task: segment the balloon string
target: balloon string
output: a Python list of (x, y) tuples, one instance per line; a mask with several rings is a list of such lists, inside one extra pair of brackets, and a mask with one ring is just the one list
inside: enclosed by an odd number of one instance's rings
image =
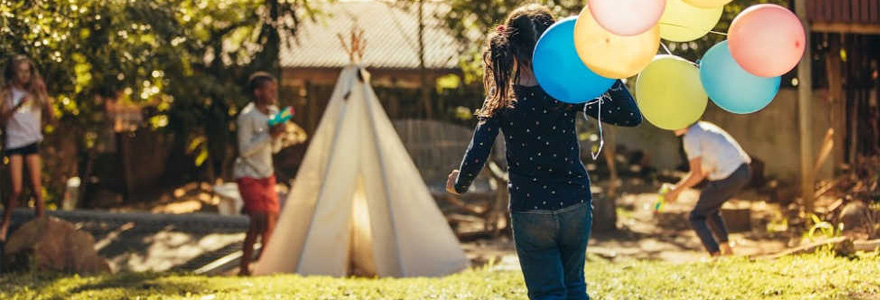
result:
[[(685, 26), (678, 24), (662, 22), (659, 22), (659, 24), (664, 25), (682, 28), (689, 29), (698, 29), (696, 28)], [(710, 30), (705, 30), (709, 33), (717, 34), (718, 35), (726, 36), (729, 34), (725, 33), (716, 31), (709, 29)]]
[[(598, 160), (598, 158), (604, 146), (604, 137), (602, 121), (601, 122), (602, 114), (601, 115), (602, 108), (601, 106), (604, 99), (605, 95), (603, 95), (597, 100), (598, 104), (597, 119), (598, 123), (600, 139), (600, 143), (598, 148), (596, 152), (591, 151), (591, 155), (594, 161)], [(584, 114), (585, 119), (590, 120), (586, 116), (586, 114)], [(586, 105), (585, 108), (586, 111)]]
[(661, 45), (664, 49), (668, 55), (672, 55), (684, 60), (689, 63), (695, 66), (699, 67), (699, 64), (695, 62), (692, 62), (679, 56), (672, 54), (668, 47), (667, 48), (666, 44), (661, 42)]
[(661, 42), (661, 45), (667, 54), (672, 55), (671, 51), (669, 49), (666, 44)]
[(728, 36), (728, 34), (727, 33), (719, 32), (711, 30), (707, 32), (711, 33), (724, 36)]

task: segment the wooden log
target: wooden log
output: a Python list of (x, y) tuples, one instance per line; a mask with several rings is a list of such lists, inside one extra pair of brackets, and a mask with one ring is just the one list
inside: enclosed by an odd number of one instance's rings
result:
[(856, 251), (865, 251), (867, 252), (876, 251), (880, 250), (880, 239), (874, 239), (876, 240), (862, 241), (855, 241), (854, 243), (854, 247)]
[(823, 188), (818, 189), (814, 195), (814, 198), (818, 199), (820, 197), (824, 195), (835, 188), (839, 182), (839, 181), (840, 180), (836, 179), (821, 187)]
[(767, 259), (769, 260), (776, 259), (786, 256), (813, 253), (828, 246), (832, 246), (835, 252), (844, 255), (854, 254), (855, 248), (852, 240), (847, 237), (837, 237), (804, 245), (775, 254), (758, 258), (762, 260)]

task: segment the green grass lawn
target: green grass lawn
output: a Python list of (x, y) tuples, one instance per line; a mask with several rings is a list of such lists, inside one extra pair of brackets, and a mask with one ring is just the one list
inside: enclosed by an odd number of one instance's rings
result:
[[(303, 277), (292, 275), (247, 278), (229, 277), (208, 277), (180, 274), (121, 274), (91, 277), (21, 274), (0, 277), (0, 299), (289, 299), (526, 299), (526, 292), (520, 273), (516, 271), (491, 271), (486, 267), (442, 278), (388, 279), (336, 279), (324, 277)], [(593, 260), (587, 264), (588, 289), (594, 299), (880, 299), (880, 254), (865, 254), (852, 258), (836, 257), (830, 254), (815, 254), (804, 256), (788, 257), (777, 260), (752, 262), (742, 259), (733, 259), (703, 263), (675, 264), (659, 262), (641, 262), (613, 263)]]

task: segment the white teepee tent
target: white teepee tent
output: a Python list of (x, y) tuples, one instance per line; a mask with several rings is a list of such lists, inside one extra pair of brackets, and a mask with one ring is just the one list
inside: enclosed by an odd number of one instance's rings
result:
[(290, 273), (313, 275), (345, 276), (353, 274), (400, 277), (445, 275), (465, 269), (469, 264), (459, 243), (433, 199), (369, 83), (369, 74), (360, 66), (349, 66), (343, 70), (299, 171), (272, 238), (255, 268), (255, 274)]

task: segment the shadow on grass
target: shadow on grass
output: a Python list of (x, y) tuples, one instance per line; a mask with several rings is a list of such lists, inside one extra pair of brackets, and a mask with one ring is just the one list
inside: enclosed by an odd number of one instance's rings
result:
[[(109, 289), (123, 289), (127, 298), (134, 296), (185, 296), (189, 294), (197, 294), (209, 290), (208, 285), (206, 281), (186, 280), (177, 281), (167, 278), (174, 278), (172, 274), (149, 273), (125, 273), (121, 274), (101, 276), (97, 281), (82, 285), (70, 290), (68, 296), (74, 296), (77, 294), (88, 292), (97, 292)], [(159, 280), (165, 278), (169, 280)]]
[(675, 247), (682, 251), (698, 251), (702, 249), (698, 247), (700, 245), (692, 245), (677, 238), (684, 230), (666, 230), (656, 233), (648, 233), (636, 232), (625, 226), (622, 227), (613, 232), (603, 233), (593, 233), (591, 237), (599, 241), (615, 241), (624, 246), (631, 247), (639, 247), (639, 243), (648, 239), (653, 239)]
[(181, 279), (176, 281), (174, 274), (152, 273), (127, 273), (98, 275), (93, 277), (79, 277), (68, 274), (52, 273), (38, 274), (20, 273), (0, 276), (0, 294), (14, 299), (25, 298), (35, 295), (40, 299), (69, 299), (85, 293), (92, 295), (97, 294), (116, 299), (132, 299), (138, 296), (165, 297), (194, 295), (212, 291), (206, 280)]

